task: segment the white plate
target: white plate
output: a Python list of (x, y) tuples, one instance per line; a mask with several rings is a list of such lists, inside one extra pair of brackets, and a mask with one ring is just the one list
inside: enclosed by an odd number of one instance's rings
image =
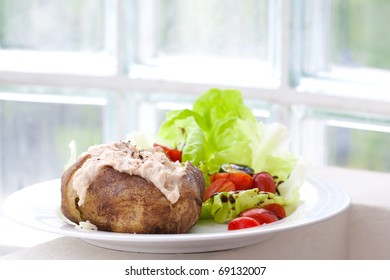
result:
[(10, 195), (3, 205), (5, 215), (19, 223), (32, 228), (62, 235), (80, 238), (86, 242), (97, 246), (112, 249), (126, 251), (152, 253), (185, 253), (215, 251), (235, 248), (253, 244), (263, 241), (281, 232), (323, 221), (339, 214), (348, 208), (351, 200), (347, 193), (333, 185), (311, 180), (304, 183), (300, 190), (301, 202), (296, 211), (287, 218), (274, 223), (253, 228), (232, 231), (228, 231), (226, 224), (217, 224), (211, 221), (201, 222), (193, 228), (191, 232), (187, 234), (128, 234), (99, 231), (81, 231), (77, 229), (64, 218), (59, 211), (60, 197), (60, 180), (56, 179), (27, 187)]

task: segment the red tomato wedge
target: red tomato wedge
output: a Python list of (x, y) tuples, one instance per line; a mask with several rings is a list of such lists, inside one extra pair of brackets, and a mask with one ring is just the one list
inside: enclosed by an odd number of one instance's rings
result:
[(180, 150), (174, 149), (158, 144), (156, 144), (155, 142), (154, 147), (160, 147), (164, 150), (166, 154), (173, 162), (177, 161), (182, 162), (182, 152)]
[(274, 212), (279, 219), (282, 219), (286, 217), (286, 212), (284, 208), (284, 207), (279, 204), (275, 203), (270, 203), (272, 204), (268, 204), (262, 207), (264, 209)]
[(228, 230), (235, 230), (253, 227), (260, 226), (259, 222), (256, 220), (252, 218), (248, 217), (239, 217), (232, 220), (228, 223)]
[(252, 186), (252, 176), (246, 173), (215, 173), (217, 174), (213, 174), (210, 178), (211, 182), (213, 182), (217, 180), (222, 178), (230, 180), (236, 187), (236, 190), (246, 190), (251, 188)]
[(216, 193), (220, 192), (235, 191), (236, 189), (235, 185), (230, 181), (231, 180), (221, 178), (221, 179), (216, 180), (212, 183), (210, 185), (205, 191), (204, 198), (203, 196), (203, 201), (205, 201)]
[(261, 191), (272, 193), (275, 193), (276, 191), (276, 186), (275, 182), (273, 178), (269, 173), (265, 172), (261, 172), (254, 175), (253, 178), (252, 188), (258, 188), (260, 192)]
[(239, 214), (239, 217), (247, 217), (255, 219), (260, 225), (265, 224), (271, 223), (279, 220), (275, 213), (266, 209), (262, 208), (252, 208), (244, 211)]

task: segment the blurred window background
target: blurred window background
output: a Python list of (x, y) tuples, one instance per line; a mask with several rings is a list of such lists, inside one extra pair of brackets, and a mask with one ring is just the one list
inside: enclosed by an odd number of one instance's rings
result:
[(63, 1), (33, 0), (0, 0), (0, 201), (12, 192), (29, 185), (61, 176), (69, 156), (68, 144), (75, 139), (78, 155), (91, 145), (125, 138), (128, 133), (137, 130), (155, 133), (169, 110), (191, 106), (198, 95), (212, 87), (239, 89), (259, 120), (267, 122), (281, 122), (291, 130), (293, 151), (306, 157), (311, 164), (336, 166), (388, 172), (390, 167), (390, 152), (387, 148), (390, 138), (390, 35), (387, 31), (390, 2), (385, 0), (295, 0), (187, 0), (73, 0)]

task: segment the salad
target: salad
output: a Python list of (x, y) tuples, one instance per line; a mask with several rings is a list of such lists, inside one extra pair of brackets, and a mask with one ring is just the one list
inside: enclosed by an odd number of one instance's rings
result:
[(212, 219), (218, 223), (227, 223), (230, 230), (256, 226), (273, 222), (284, 218), (289, 215), (297, 208), (299, 201), (299, 189), (304, 179), (303, 173), (304, 169), (300, 161), (289, 149), (289, 134), (285, 127), (277, 123), (268, 124), (257, 121), (251, 109), (245, 105), (240, 91), (232, 90), (211, 89), (199, 97), (194, 103), (192, 109), (176, 110), (168, 112), (166, 118), (160, 127), (157, 136), (158, 145), (162, 147), (173, 161), (185, 162), (189, 161), (202, 171), (206, 182), (206, 189), (203, 201), (200, 219)]

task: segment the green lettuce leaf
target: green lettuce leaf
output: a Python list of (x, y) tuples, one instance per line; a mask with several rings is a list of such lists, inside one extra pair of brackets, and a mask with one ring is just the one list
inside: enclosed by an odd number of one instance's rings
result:
[(204, 171), (205, 175), (217, 172), (223, 163), (232, 162), (251, 166), (252, 162), (252, 157), (251, 144), (253, 131), (257, 124), (251, 109), (244, 104), (241, 93), (236, 90), (226, 90), (212, 89), (199, 97), (193, 105), (193, 110), (180, 110), (168, 112), (166, 119), (161, 126), (158, 135), (159, 140), (164, 144), (180, 149), (183, 153), (183, 160), (188, 160), (199, 167)]
[(257, 130), (257, 134), (252, 142), (252, 146), (253, 156), (251, 165), (254, 170), (267, 172), (273, 175), (278, 182), (285, 182), (294, 168), (297, 162), (297, 159), (295, 155), (289, 151), (289, 133), (285, 127), (276, 123), (266, 124), (262, 123), (258, 123)]
[(246, 106), (243, 102), (242, 96), (240, 91), (234, 90), (230, 90), (210, 89), (209, 91), (202, 95), (197, 99), (193, 105), (193, 111), (199, 114), (203, 119), (208, 129), (211, 129), (218, 122), (229, 118), (238, 119), (250, 121), (254, 123), (256, 122), (251, 109)]
[[(194, 102), (192, 110), (185, 109), (169, 112), (158, 133), (158, 142), (181, 150), (183, 161), (189, 161), (202, 170), (207, 184), (209, 180), (209, 176), (219, 171), (223, 163), (232, 163), (250, 166), (257, 172), (267, 172), (274, 176), (279, 185), (278, 189), (281, 196), (271, 198), (282, 202), (289, 212), (293, 211), (299, 203), (299, 188), (302, 183), (300, 175), (291, 176), (293, 171), (297, 169), (297, 157), (289, 151), (289, 134), (286, 128), (277, 123), (267, 124), (256, 121), (251, 109), (244, 104), (241, 92), (236, 90), (229, 90), (211, 89), (203, 94)], [(207, 201), (203, 203), (202, 217), (214, 218), (218, 221), (225, 221), (236, 215), (238, 210), (247, 206), (255, 207), (265, 194), (248, 195), (252, 192), (242, 192), (238, 199), (239, 203), (221, 202), (221, 195), (214, 196), (213, 201)]]

